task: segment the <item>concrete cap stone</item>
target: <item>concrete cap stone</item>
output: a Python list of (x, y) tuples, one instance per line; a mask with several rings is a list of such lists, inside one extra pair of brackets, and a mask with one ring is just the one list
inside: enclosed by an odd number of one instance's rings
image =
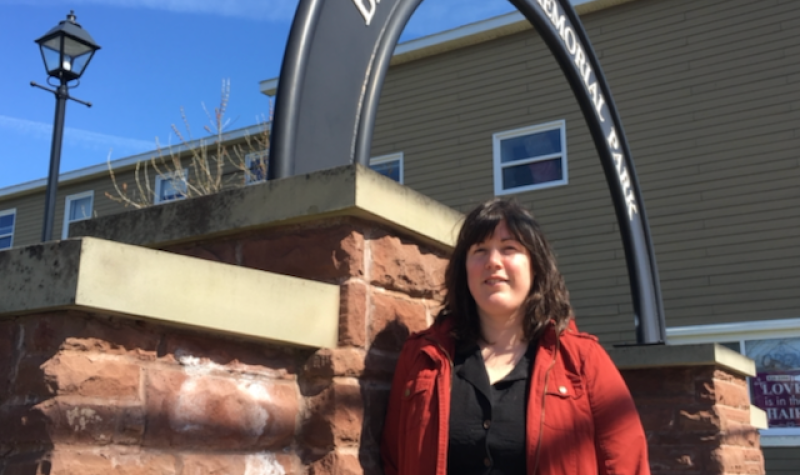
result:
[(360, 165), (350, 165), (222, 191), (216, 194), (166, 203), (128, 212), (77, 222), (70, 225), (70, 237), (91, 236), (118, 242), (153, 247), (217, 237), (254, 229), (316, 221), (330, 217), (355, 217), (382, 224), (441, 249), (450, 250), (455, 242), (463, 215), (455, 210)]
[(708, 365), (719, 365), (743, 376), (756, 376), (755, 361), (733, 350), (715, 343), (705, 343), (703, 344), (679, 345), (651, 345), (616, 347), (609, 350), (609, 354), (616, 365), (620, 370), (665, 367), (678, 367)]
[(0, 318), (63, 309), (76, 309), (134, 318), (151, 319), (165, 323), (308, 347), (337, 347), (340, 291), (338, 286), (159, 251), (92, 238), (80, 238), (21, 247), (0, 252)]

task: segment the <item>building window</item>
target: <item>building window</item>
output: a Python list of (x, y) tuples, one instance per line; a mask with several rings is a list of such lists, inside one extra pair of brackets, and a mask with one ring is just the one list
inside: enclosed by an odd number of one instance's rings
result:
[(493, 134), (493, 155), (495, 196), (534, 190), (567, 184), (568, 180), (565, 128), (565, 121), (562, 120)]
[(187, 194), (187, 184), (188, 170), (183, 170), (183, 172), (176, 172), (169, 174), (156, 177), (154, 202), (157, 204), (185, 198)]
[(81, 193), (67, 196), (65, 202), (65, 208), (64, 221), (62, 229), (62, 239), (66, 239), (69, 235), (69, 227), (71, 223), (92, 218), (93, 206), (93, 201), (94, 191), (89, 191)]
[(267, 175), (268, 150), (255, 152), (245, 155), (245, 165), (246, 169), (245, 174), (245, 185), (266, 181)]
[(401, 184), (404, 182), (403, 165), (403, 152), (375, 157), (370, 159), (370, 168), (375, 171)]
[(6, 210), (0, 211), (0, 250), (11, 248), (13, 245), (13, 240), (16, 216), (16, 209)]
[(755, 362), (757, 375), (749, 380), (750, 395), (752, 404), (766, 412), (769, 428), (761, 431), (761, 446), (800, 446), (800, 318), (791, 319), (748, 322), (727, 324), (674, 327), (667, 330), (669, 344), (707, 343), (712, 342), (719, 343), (743, 354)]

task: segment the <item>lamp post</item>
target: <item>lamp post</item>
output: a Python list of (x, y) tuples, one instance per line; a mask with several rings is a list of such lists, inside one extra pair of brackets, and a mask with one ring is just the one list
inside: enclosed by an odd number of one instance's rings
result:
[[(66, 100), (71, 99), (90, 108), (92, 104), (69, 96), (68, 90), (79, 85), (68, 86), (68, 82), (79, 79), (95, 53), (100, 48), (88, 33), (77, 23), (75, 14), (71, 10), (66, 20), (62, 21), (35, 42), (39, 45), (46, 70), (49, 76), (47, 83), (57, 89), (51, 89), (40, 85), (32, 81), (30, 85), (51, 92), (56, 95), (56, 104), (47, 187), (46, 192), (45, 215), (42, 236), (42, 242), (51, 240), (53, 225), (58, 181), (66, 104)], [(58, 85), (49, 83), (50, 77), (59, 80)]]

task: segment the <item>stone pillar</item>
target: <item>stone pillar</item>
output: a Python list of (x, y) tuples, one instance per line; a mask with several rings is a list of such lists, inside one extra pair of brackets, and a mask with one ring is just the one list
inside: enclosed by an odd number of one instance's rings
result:
[(301, 369), (298, 382), (304, 408), (297, 434), (298, 448), (311, 474), (381, 473), (378, 446), (393, 370), (403, 342), (410, 333), (423, 330), (431, 324), (439, 305), (446, 261), (445, 252), (381, 225), (361, 219), (338, 217), (275, 229), (253, 232), (241, 237), (227, 237), (171, 246), (166, 249), (176, 253), (210, 259), (227, 258), (231, 264), (340, 285), (341, 296), (338, 346), (321, 349), (312, 354)]
[[(378, 444), (392, 374), (400, 347), (409, 333), (427, 328), (438, 308), (447, 256), (460, 214), (357, 165), (263, 184), (73, 224), (71, 232), (84, 238), (0, 252), (0, 474), (178, 474), (217, 473), (332, 474), (381, 473)], [(329, 340), (324, 330), (330, 313), (335, 331)], [(327, 288), (336, 290), (332, 311), (327, 308)]]
[(755, 376), (755, 367), (752, 361), (729, 349), (715, 344), (700, 345), (614, 348), (610, 353), (620, 370), (635, 400), (648, 440), (651, 471), (653, 475), (764, 475), (764, 461), (759, 442), (758, 428), (766, 428), (766, 417), (763, 411), (750, 405), (746, 376)]

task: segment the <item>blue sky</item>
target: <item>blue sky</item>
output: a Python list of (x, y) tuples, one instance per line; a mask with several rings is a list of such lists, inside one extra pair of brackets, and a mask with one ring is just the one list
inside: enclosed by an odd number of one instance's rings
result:
[[(70, 0), (1, 0), (4, 23), (0, 36), (5, 61), (0, 83), (0, 189), (47, 176), (55, 103), (54, 95), (28, 85), (32, 80), (44, 85), (47, 79), (36, 40), (63, 19), (74, 8), (78, 22), (102, 48), (95, 54), (78, 87), (70, 91), (74, 97), (94, 103), (91, 109), (68, 100), (61, 166), (62, 173), (117, 159), (154, 149), (157, 137), (162, 144), (176, 141), (169, 126), (181, 123), (180, 107), (184, 108), (195, 139), (204, 136), (203, 126), (208, 123), (202, 104), (211, 110), (219, 103), (222, 80), (230, 79), (229, 130), (252, 125), (269, 113), (268, 98), (259, 92), (258, 83), (262, 80), (277, 77), (297, 0)], [(513, 11), (513, 7), (505, 0), (424, 0), (407, 27), (401, 42)]]

